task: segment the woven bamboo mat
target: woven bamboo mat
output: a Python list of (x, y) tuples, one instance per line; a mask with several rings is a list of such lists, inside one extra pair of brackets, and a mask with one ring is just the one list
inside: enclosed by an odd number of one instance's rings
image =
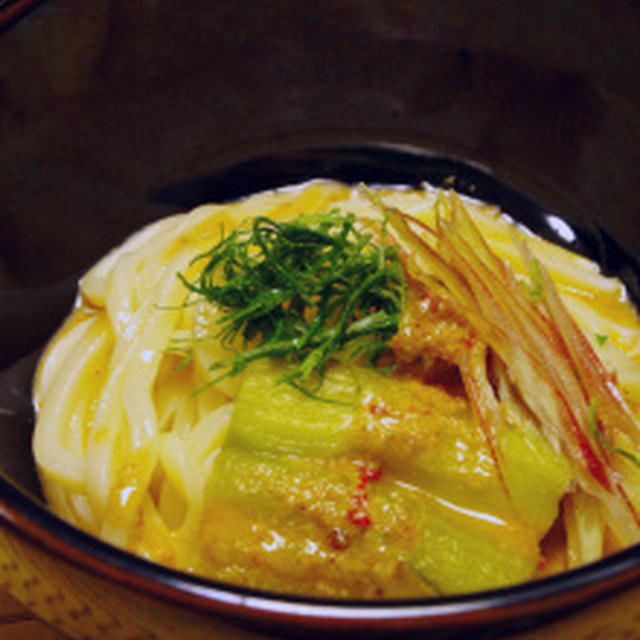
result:
[(5, 591), (0, 589), (0, 639), (5, 640), (68, 640), (67, 637), (40, 621), (18, 601)]

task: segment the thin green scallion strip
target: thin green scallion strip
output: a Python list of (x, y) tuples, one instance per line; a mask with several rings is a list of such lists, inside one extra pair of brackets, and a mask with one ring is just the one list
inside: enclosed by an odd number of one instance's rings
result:
[(640, 457), (637, 456), (630, 452), (612, 445), (606, 440), (598, 428), (597, 411), (598, 398), (592, 398), (589, 405), (588, 421), (591, 429), (597, 441), (611, 452), (622, 456), (629, 460), (640, 468)]

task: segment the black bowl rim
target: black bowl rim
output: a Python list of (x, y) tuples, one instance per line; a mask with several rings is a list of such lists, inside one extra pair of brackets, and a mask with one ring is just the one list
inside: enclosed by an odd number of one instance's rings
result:
[(525, 616), (550, 614), (583, 604), (640, 581), (640, 544), (591, 564), (546, 578), (504, 588), (454, 596), (399, 600), (338, 600), (280, 595), (219, 582), (159, 565), (111, 545), (69, 524), (14, 486), (12, 482), (0, 476), (0, 522), (42, 549), (84, 570), (123, 586), (207, 613), (217, 613), (248, 621), (274, 620), (283, 623), (343, 630), (367, 628), (379, 630), (457, 628), (471, 628), (478, 625), (515, 620)]
[[(179, 571), (151, 562), (108, 544), (80, 530), (59, 518), (0, 474), (0, 522), (39, 547), (79, 568), (126, 587), (203, 612), (228, 616), (245, 624), (258, 623), (292, 624), (302, 628), (322, 628), (340, 631), (361, 630), (465, 629), (532, 616), (557, 613), (588, 602), (640, 582), (640, 544), (594, 563), (550, 577), (500, 589), (446, 597), (397, 600), (356, 601), (313, 598), (276, 594), (223, 583)], [(410, 158), (421, 157), (441, 161), (466, 164), (466, 177), (472, 181), (480, 176), (496, 183), (532, 206), (549, 213), (505, 182), (497, 180), (487, 168), (454, 158), (441, 156), (421, 148), (374, 142), (352, 146), (332, 145), (289, 149), (283, 153), (316, 152), (323, 158), (328, 154), (360, 153), (403, 154)], [(622, 250), (623, 262), (640, 274), (639, 261)], [(611, 237), (598, 229), (598, 245), (612, 245)], [(574, 229), (579, 237), (594, 233), (592, 229)]]

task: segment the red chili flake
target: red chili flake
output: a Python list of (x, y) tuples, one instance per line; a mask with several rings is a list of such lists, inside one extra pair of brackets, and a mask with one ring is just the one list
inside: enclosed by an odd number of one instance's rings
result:
[(371, 468), (363, 468), (361, 471), (361, 478), (362, 482), (367, 483), (375, 482), (381, 478), (382, 474), (382, 469), (379, 467), (373, 467)]
[(353, 524), (363, 529), (368, 528), (371, 524), (371, 520), (369, 515), (364, 511), (357, 507), (349, 511), (348, 516), (349, 521)]
[(349, 547), (349, 539), (345, 532), (338, 528), (334, 528), (328, 535), (328, 540), (329, 544), (333, 549), (338, 550), (343, 550)]
[(380, 415), (384, 416), (389, 415), (389, 411), (387, 407), (383, 404), (372, 403), (369, 407), (369, 412), (373, 415)]
[(369, 512), (368, 494), (365, 490), (367, 485), (380, 479), (383, 471), (378, 467), (367, 467), (363, 465), (360, 469), (360, 480), (353, 498), (354, 507), (348, 512), (347, 516), (349, 521), (356, 526), (365, 529), (371, 525), (371, 520)]

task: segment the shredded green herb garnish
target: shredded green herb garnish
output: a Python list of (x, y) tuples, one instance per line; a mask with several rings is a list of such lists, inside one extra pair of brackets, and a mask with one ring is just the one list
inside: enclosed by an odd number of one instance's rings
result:
[(599, 346), (603, 346), (607, 341), (609, 336), (605, 334), (599, 334), (595, 333), (595, 338)]
[(607, 449), (611, 452), (622, 456), (633, 462), (636, 466), (640, 467), (640, 457), (637, 456), (630, 452), (611, 445), (604, 437), (599, 430), (597, 422), (597, 410), (598, 398), (592, 398), (589, 405), (589, 410), (588, 417), (589, 425), (597, 441), (603, 445)]
[(355, 215), (333, 210), (329, 212), (306, 214), (287, 222), (277, 222), (265, 217), (257, 217), (249, 228), (236, 230), (207, 252), (196, 257), (191, 263), (205, 263), (199, 276), (191, 282), (179, 274), (187, 289), (221, 308), (219, 339), (228, 347), (241, 335), (242, 347), (232, 356), (213, 365), (227, 370), (213, 382), (239, 373), (253, 360), (269, 357), (285, 357), (295, 365), (282, 380), (310, 394), (321, 385), (323, 372), (331, 359), (338, 357), (346, 359), (363, 354), (368, 364), (375, 366), (397, 330), (405, 298), (405, 275), (395, 247), (386, 244), (386, 220), (380, 224), (376, 235), (370, 227), (357, 224)]

